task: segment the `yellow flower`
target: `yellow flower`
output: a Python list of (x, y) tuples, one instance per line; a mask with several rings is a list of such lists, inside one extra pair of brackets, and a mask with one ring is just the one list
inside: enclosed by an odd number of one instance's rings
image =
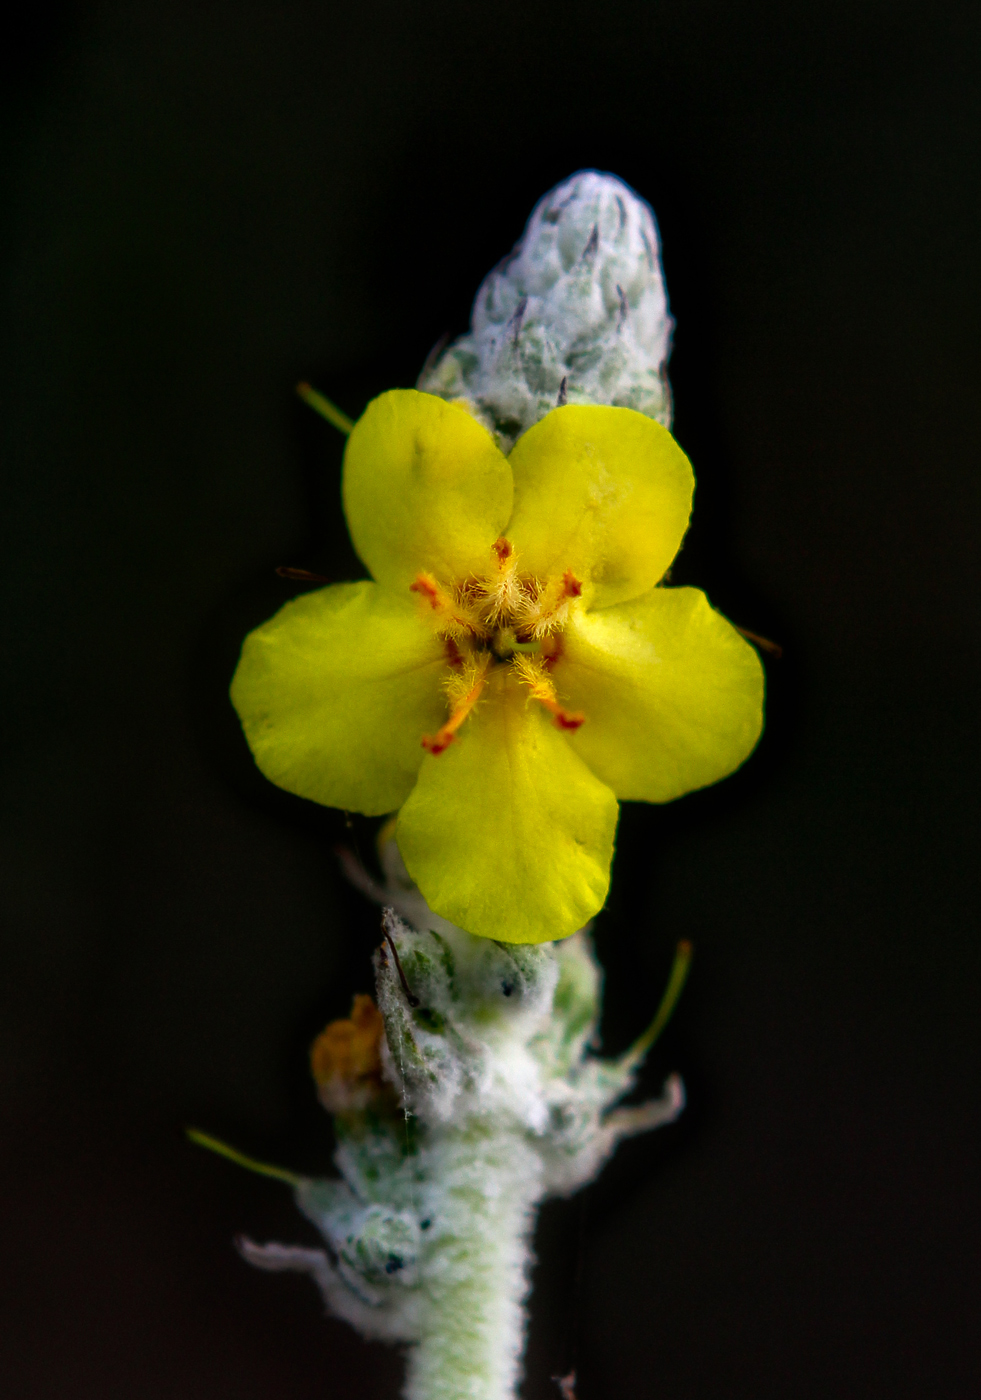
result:
[(343, 501), (353, 542), (373, 580), (332, 586), (299, 597), (247, 638), (231, 693), (258, 766), (275, 784), (314, 801), (375, 816), (398, 810), (396, 836), (406, 867), (434, 911), (473, 933), (510, 942), (538, 942), (568, 936), (599, 910), (607, 893), (619, 798), (662, 803), (730, 774), (751, 752), (762, 726), (763, 677), (758, 655), (696, 589), (659, 586), (687, 529), (694, 483), (690, 464), (665, 428), (630, 408), (568, 405), (554, 410), (523, 434), (507, 458), (466, 408), (414, 390), (396, 390), (374, 399), (351, 433), (344, 460)]

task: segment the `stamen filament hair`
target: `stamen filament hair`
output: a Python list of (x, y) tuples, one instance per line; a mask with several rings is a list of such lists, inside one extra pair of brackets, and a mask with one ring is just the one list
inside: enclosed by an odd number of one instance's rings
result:
[(530, 696), (552, 714), (557, 727), (567, 730), (577, 730), (585, 720), (584, 713), (568, 711), (559, 702), (554, 684), (546, 672), (544, 659), (524, 652), (514, 656), (512, 664), (521, 681), (528, 686)]
[(434, 756), (443, 752), (454, 740), (457, 732), (478, 700), (486, 684), (486, 673), (491, 660), (489, 654), (485, 653), (478, 659), (473, 660), (463, 668), (462, 673), (452, 674), (448, 679), (446, 688), (452, 707), (450, 717), (433, 736), (425, 735), (421, 741), (424, 748)]

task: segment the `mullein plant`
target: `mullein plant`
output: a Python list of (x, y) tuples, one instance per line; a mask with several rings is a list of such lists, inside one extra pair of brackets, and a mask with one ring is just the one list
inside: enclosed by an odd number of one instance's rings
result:
[(308, 1272), (330, 1311), (367, 1336), (407, 1344), (406, 1400), (510, 1400), (520, 1379), (535, 1210), (545, 1197), (573, 1193), (596, 1176), (620, 1139), (672, 1121), (684, 1105), (677, 1075), (652, 1102), (621, 1106), (682, 985), (687, 951), (683, 946), (655, 1023), (627, 1054), (611, 1061), (596, 1054), (602, 976), (588, 932), (607, 895), (620, 800), (663, 803), (729, 775), (751, 752), (762, 729), (763, 671), (755, 648), (693, 588), (668, 586), (666, 576), (689, 523), (694, 480), (690, 463), (670, 434), (671, 398), (665, 370), (672, 336), (653, 212), (619, 179), (587, 170), (554, 189), (536, 206), (520, 243), (479, 288), (470, 331), (425, 367), (417, 388), (383, 392), (353, 425), (311, 389), (304, 395), (346, 432), (342, 498), (351, 538), (370, 578), (307, 591), (247, 638), (230, 692), (259, 769), (276, 784), (314, 802), (385, 819), (379, 834), (379, 881), (351, 860), (350, 875), (382, 908), (383, 939), (374, 957), (376, 997), (356, 996), (350, 1018), (330, 1024), (311, 1049), (318, 1096), (336, 1123), (335, 1177), (314, 1179), (264, 1167), (292, 1184), (298, 1206), (323, 1236), (323, 1248), (240, 1241), (243, 1255), (259, 1268)]

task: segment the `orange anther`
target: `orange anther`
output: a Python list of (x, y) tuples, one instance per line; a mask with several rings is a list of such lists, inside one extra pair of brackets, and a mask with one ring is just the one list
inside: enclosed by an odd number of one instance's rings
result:
[(513, 545), (504, 537), (499, 537), (492, 547), (498, 558), (499, 562), (503, 565), (510, 559), (513, 553)]
[(561, 596), (564, 598), (577, 597), (581, 596), (582, 592), (582, 584), (573, 573), (571, 569), (567, 569), (563, 575)]
[(585, 717), (584, 713), (580, 712), (572, 713), (560, 709), (555, 712), (556, 723), (558, 727), (570, 730), (575, 730), (579, 728), (584, 721)]
[(581, 712), (570, 712), (563, 708), (555, 698), (537, 694), (532, 690), (533, 697), (541, 703), (554, 717), (556, 726), (566, 730), (576, 730), (581, 726), (586, 716)]
[(430, 573), (421, 572), (410, 586), (410, 591), (416, 592), (429, 601), (432, 608), (437, 611), (446, 605), (446, 600), (434, 578)]

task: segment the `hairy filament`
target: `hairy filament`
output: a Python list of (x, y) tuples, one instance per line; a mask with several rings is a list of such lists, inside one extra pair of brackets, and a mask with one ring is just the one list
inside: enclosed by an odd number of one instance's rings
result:
[(481, 589), (484, 600), (484, 617), (489, 626), (494, 627), (505, 618), (512, 618), (526, 606), (526, 586), (516, 573), (517, 558), (513, 547), (507, 539), (500, 537), (491, 548), (497, 563), (496, 575), (483, 581)]
[(541, 639), (563, 625), (567, 620), (570, 604), (582, 595), (582, 584), (571, 569), (567, 569), (560, 579), (552, 580), (534, 602), (530, 602), (526, 607), (526, 627), (535, 639)]
[(410, 586), (410, 591), (415, 592), (428, 605), (435, 617), (439, 634), (451, 637), (482, 637), (486, 635), (480, 622), (465, 605), (455, 599), (438, 583), (433, 575), (427, 571), (421, 571)]
[(450, 674), (445, 684), (452, 709), (449, 718), (435, 735), (424, 735), (421, 741), (423, 747), (434, 756), (443, 752), (454, 740), (457, 731), (464, 722), (483, 691), (486, 681), (486, 674), (490, 661), (490, 655), (486, 653), (479, 657), (466, 662), (460, 671)]
[(512, 664), (520, 680), (527, 685), (532, 699), (543, 705), (553, 716), (557, 727), (567, 730), (577, 730), (585, 720), (584, 713), (567, 711), (559, 702), (554, 684), (545, 669), (545, 661), (537, 656), (520, 652), (514, 657)]

